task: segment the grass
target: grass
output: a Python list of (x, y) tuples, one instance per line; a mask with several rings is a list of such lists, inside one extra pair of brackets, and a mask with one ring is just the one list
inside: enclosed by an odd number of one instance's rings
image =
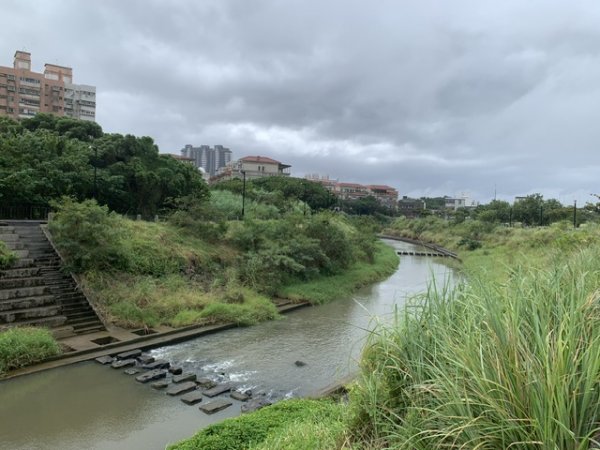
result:
[(341, 405), (328, 400), (313, 400), (295, 399), (281, 402), (252, 413), (233, 418), (205, 428), (192, 437), (169, 447), (168, 450), (273, 450), (278, 449), (301, 450), (309, 450), (321, 448), (337, 448), (337, 443), (343, 439), (343, 409)]
[(19, 368), (61, 353), (59, 345), (48, 330), (39, 328), (12, 328), (4, 331), (0, 331), (0, 375), (10, 370)]
[(378, 241), (373, 263), (358, 261), (351, 265), (349, 269), (340, 274), (326, 277), (321, 277), (308, 281), (296, 282), (283, 287), (277, 292), (277, 296), (295, 301), (308, 301), (314, 304), (322, 304), (334, 299), (348, 296), (361, 287), (384, 279), (392, 274), (397, 268), (399, 261), (394, 249)]
[(600, 400), (600, 248), (596, 246), (566, 256), (562, 253), (547, 256), (545, 267), (513, 266), (503, 280), (491, 280), (481, 273), (471, 277), (469, 284), (452, 291), (433, 287), (404, 311), (393, 326), (382, 326), (374, 331), (362, 360), (362, 377), (352, 396), (353, 419), (351, 429), (356, 441), (377, 448), (422, 449), (503, 448), (581, 450), (591, 448), (599, 432)]
[(9, 250), (6, 245), (4, 241), (0, 241), (0, 269), (6, 269), (10, 267), (17, 259), (15, 253)]
[(84, 276), (86, 290), (92, 294), (95, 303), (109, 320), (117, 325), (129, 328), (144, 327), (154, 327), (160, 325), (179, 327), (196, 324), (209, 324), (221, 322), (232, 322), (241, 325), (249, 325), (278, 317), (277, 309), (270, 299), (249, 289), (238, 287), (228, 287), (207, 289), (204, 284), (181, 274), (173, 274), (162, 277), (155, 277), (147, 275), (133, 275), (126, 273), (117, 274), (100, 272), (90, 272)]

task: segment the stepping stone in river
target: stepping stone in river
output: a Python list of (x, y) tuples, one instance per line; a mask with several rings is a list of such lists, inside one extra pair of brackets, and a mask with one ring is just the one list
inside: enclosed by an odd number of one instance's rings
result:
[(181, 367), (177, 366), (172, 366), (168, 369), (170, 373), (174, 375), (178, 375), (182, 374), (183, 370)]
[(113, 361), (112, 365), (110, 366), (114, 369), (125, 368), (123, 367), (133, 366), (137, 363), (135, 359), (125, 359), (127, 360)]
[(139, 349), (121, 353), (117, 355), (117, 359), (122, 360), (124, 360), (139, 357), (142, 353), (143, 352)]
[(214, 387), (218, 384), (217, 383), (210, 379), (205, 377), (201, 378), (198, 378), (196, 381), (200, 386), (206, 389), (209, 389)]
[(221, 399), (217, 399), (201, 406), (198, 408), (207, 414), (212, 414), (222, 410), (232, 405), (232, 402), (227, 400)]
[(158, 390), (166, 388), (169, 384), (169, 382), (165, 380), (160, 380), (162, 381), (158, 381), (151, 384), (151, 387)]
[(230, 397), (236, 400), (244, 402), (248, 400), (251, 397), (246, 394), (237, 391), (233, 391), (232, 393), (231, 391)]
[(134, 375), (140, 372), (140, 370), (136, 368), (132, 368), (124, 371), (125, 374), (128, 375)]
[(227, 392), (231, 390), (231, 386), (227, 384), (221, 384), (223, 385), (218, 385), (210, 389), (204, 391), (203, 394), (208, 397), (214, 397), (223, 393)]
[(152, 370), (159, 369), (167, 369), (170, 367), (170, 363), (168, 361), (164, 360), (157, 360), (149, 364), (145, 364), (142, 368)]
[(255, 411), (264, 407), (272, 404), (273, 403), (264, 397), (259, 397), (250, 400), (246, 403), (241, 406), (241, 413), (247, 413)]
[(178, 383), (188, 381), (196, 381), (197, 375), (189, 372), (181, 375), (172, 376), (174, 377), (172, 379), (173, 383)]
[(168, 389), (166, 393), (167, 395), (176, 396), (182, 394), (184, 394), (197, 389), (196, 383), (192, 381), (188, 381), (180, 384), (173, 385)]
[(151, 356), (146, 354), (142, 354), (137, 358), (140, 363), (144, 365), (150, 364), (154, 362), (155, 360), (155, 358)]
[(202, 392), (198, 390), (197, 390), (189, 392), (181, 397), (180, 398), (181, 401), (189, 405), (193, 405), (202, 401)]
[(147, 383), (147, 382), (159, 379), (164, 378), (166, 377), (167, 371), (162, 369), (156, 369), (145, 373), (136, 377), (136, 381), (143, 383)]
[(110, 356), (102, 356), (95, 359), (97, 362), (104, 365), (111, 364), (114, 360), (115, 359)]

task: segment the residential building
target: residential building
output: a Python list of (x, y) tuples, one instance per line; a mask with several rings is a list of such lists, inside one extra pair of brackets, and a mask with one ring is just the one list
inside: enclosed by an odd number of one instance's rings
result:
[(195, 166), (195, 159), (175, 154), (167, 153), (165, 155), (182, 162), (188, 163)]
[(338, 182), (340, 181), (330, 179), (329, 176), (320, 176), (317, 174), (310, 174), (305, 176), (306, 179), (320, 184), (340, 198), (346, 200), (355, 200), (370, 196), (374, 197), (378, 202), (387, 207), (395, 209), (398, 198), (398, 193), (395, 188), (385, 185), (364, 185), (356, 183)]
[(397, 205), (398, 197), (398, 192), (395, 188), (385, 185), (368, 185), (367, 187), (369, 195), (373, 196), (377, 199), (379, 203), (390, 208), (395, 209)]
[(426, 205), (424, 200), (420, 199), (410, 198), (407, 196), (403, 196), (402, 199), (398, 200), (398, 208), (400, 212), (404, 215), (408, 217), (413, 217), (418, 215), (422, 211), (426, 209)]
[(95, 86), (73, 84), (72, 68), (50, 64), (45, 64), (44, 73), (32, 72), (31, 67), (31, 54), (23, 51), (16, 51), (14, 57), (13, 68), (0, 66), (0, 116), (8, 116), (16, 119), (31, 117), (40, 112), (63, 116), (68, 116), (84, 120), (95, 121), (96, 99)]
[(268, 157), (260, 156), (247, 156), (238, 160), (230, 162), (225, 168), (221, 169), (215, 177), (211, 178), (211, 182), (216, 182), (229, 180), (235, 178), (246, 178), (247, 180), (271, 176), (290, 176), (290, 165), (284, 164)]
[(201, 168), (210, 176), (214, 176), (231, 161), (231, 157), (232, 153), (230, 149), (222, 146), (223, 145), (215, 145), (213, 148), (208, 145), (202, 145), (198, 147), (194, 147), (190, 144), (187, 144), (181, 151), (182, 157), (192, 158), (195, 162), (196, 167)]
[(309, 174), (305, 175), (305, 179), (314, 182), (321, 184), (324, 188), (331, 192), (335, 192), (335, 188), (339, 181), (336, 179), (330, 179), (328, 175), (322, 176), (315, 174)]
[(474, 208), (479, 206), (479, 202), (470, 198), (467, 194), (463, 193), (459, 196), (455, 197), (444, 197), (445, 201), (445, 209), (451, 209), (456, 210), (460, 208)]

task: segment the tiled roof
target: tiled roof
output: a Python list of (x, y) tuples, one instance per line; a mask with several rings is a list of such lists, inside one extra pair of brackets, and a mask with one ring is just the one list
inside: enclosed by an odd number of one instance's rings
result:
[(275, 160), (267, 157), (261, 156), (247, 156), (240, 159), (243, 161), (248, 162), (263, 163), (272, 164), (276, 164), (278, 165), (282, 163), (280, 162)]

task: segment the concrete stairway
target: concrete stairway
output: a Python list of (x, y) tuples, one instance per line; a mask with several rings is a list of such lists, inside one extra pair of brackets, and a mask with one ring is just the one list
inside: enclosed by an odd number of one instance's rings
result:
[(95, 312), (70, 275), (62, 272), (60, 259), (40, 227), (40, 222), (16, 222), (6, 221), (0, 224), (0, 239), (17, 254), (18, 259), (10, 269), (0, 270), (0, 329), (12, 326), (28, 325), (49, 327), (57, 337), (63, 337), (100, 331), (105, 329)]

